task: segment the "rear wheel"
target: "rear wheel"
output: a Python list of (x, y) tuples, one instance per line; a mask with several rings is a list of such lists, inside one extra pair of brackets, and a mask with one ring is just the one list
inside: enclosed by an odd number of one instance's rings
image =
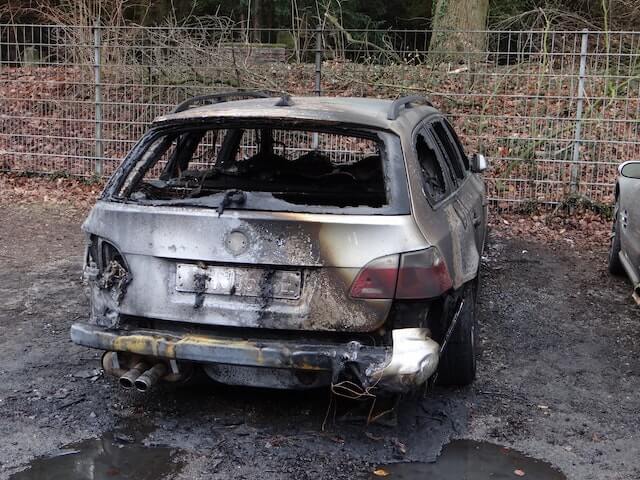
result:
[(476, 282), (471, 282), (464, 289), (462, 310), (459, 315), (456, 325), (453, 330), (439, 362), (437, 381), (439, 385), (454, 386), (464, 386), (474, 382), (476, 371), (476, 346), (477, 342), (476, 313), (476, 296), (477, 286)]
[(619, 214), (619, 207), (617, 201), (614, 211), (614, 217), (611, 232), (611, 239), (608, 260), (608, 269), (611, 274), (616, 275), (620, 275), (624, 274), (624, 269), (619, 256), (621, 249)]

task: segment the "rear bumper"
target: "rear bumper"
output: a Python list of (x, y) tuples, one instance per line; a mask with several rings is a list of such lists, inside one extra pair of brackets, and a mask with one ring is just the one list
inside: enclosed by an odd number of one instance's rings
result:
[(417, 328), (398, 329), (393, 331), (393, 347), (370, 347), (355, 341), (344, 343), (330, 343), (308, 342), (280, 339), (251, 339), (205, 334), (178, 334), (174, 332), (154, 330), (110, 330), (103, 327), (76, 322), (71, 328), (71, 339), (76, 344), (103, 350), (129, 353), (156, 358), (171, 359), (204, 364), (221, 364), (242, 367), (250, 367), (304, 371), (330, 372), (329, 378), (336, 383), (345, 372), (356, 377), (365, 389), (375, 385), (389, 391), (405, 391), (425, 383), (438, 367), (439, 345), (428, 336), (428, 330)]

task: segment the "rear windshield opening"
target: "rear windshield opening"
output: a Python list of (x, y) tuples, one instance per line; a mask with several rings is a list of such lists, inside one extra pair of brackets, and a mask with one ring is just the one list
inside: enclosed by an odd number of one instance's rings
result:
[(184, 200), (207, 199), (225, 195), (230, 208), (272, 209), (273, 205), (262, 205), (258, 198), (276, 200), (288, 204), (339, 207), (383, 207), (389, 203), (383, 168), (383, 149), (381, 140), (329, 132), (263, 128), (198, 130), (165, 134), (154, 140), (129, 174), (118, 195), (139, 202), (167, 203), (174, 202), (184, 204)]

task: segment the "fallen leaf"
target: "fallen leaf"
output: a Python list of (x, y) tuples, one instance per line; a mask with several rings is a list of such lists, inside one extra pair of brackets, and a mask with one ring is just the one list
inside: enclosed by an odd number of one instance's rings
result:
[(515, 471), (514, 469), (514, 474), (521, 477), (525, 476), (525, 472), (523, 470), (517, 469)]
[(382, 468), (380, 468), (375, 470), (374, 469), (373, 473), (375, 476), (384, 477), (389, 476), (390, 474), (389, 472)]

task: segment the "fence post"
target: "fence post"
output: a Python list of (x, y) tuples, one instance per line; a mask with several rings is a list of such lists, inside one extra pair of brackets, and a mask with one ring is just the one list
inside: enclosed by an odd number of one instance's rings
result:
[(574, 136), (574, 143), (572, 155), (572, 159), (570, 185), (570, 193), (575, 194), (578, 190), (579, 167), (580, 155), (581, 133), (582, 121), (583, 105), (585, 94), (584, 87), (585, 79), (588, 44), (588, 30), (583, 30), (582, 37), (580, 58), (579, 77), (577, 97), (576, 116), (576, 122)]
[(99, 18), (95, 23), (93, 31), (94, 49), (94, 79), (95, 97), (94, 101), (95, 105), (95, 155), (96, 159), (95, 164), (95, 175), (102, 176), (104, 172), (103, 165), (103, 159), (104, 153), (102, 137), (102, 94), (101, 71), (101, 46), (102, 36)]
[[(322, 25), (319, 23), (316, 28), (316, 37), (315, 60), (315, 87), (314, 92), (316, 96), (321, 96), (322, 93), (321, 88), (321, 77), (323, 45), (322, 30)], [(312, 148), (315, 150), (319, 148), (319, 136), (317, 132), (314, 132), (312, 138)]]
[(320, 97), (322, 93), (321, 88), (321, 75), (322, 65), (323, 43), (323, 38), (322, 25), (318, 24), (316, 28), (316, 38), (315, 61), (315, 95)]

